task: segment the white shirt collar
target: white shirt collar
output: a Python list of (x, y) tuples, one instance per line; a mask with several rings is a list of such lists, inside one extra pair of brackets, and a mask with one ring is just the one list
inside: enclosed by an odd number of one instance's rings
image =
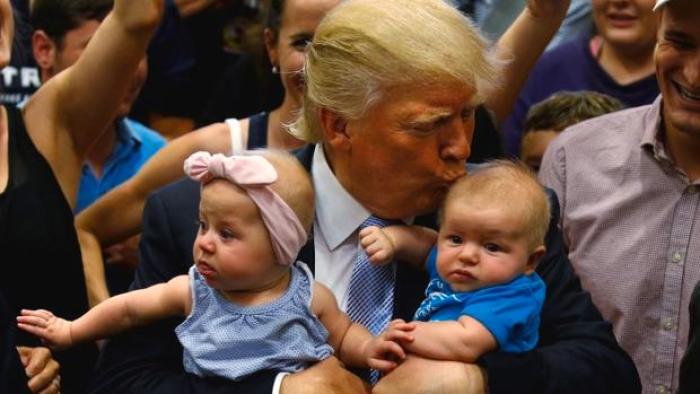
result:
[(335, 249), (357, 230), (364, 221), (372, 214), (350, 195), (339, 182), (331, 170), (325, 156), (321, 142), (316, 145), (313, 157), (311, 171), (315, 192), (316, 214), (316, 221), (327, 244), (331, 250)]

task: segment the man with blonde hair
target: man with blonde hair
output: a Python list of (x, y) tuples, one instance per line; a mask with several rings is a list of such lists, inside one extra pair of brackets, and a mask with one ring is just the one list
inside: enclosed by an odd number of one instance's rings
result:
[(700, 139), (700, 5), (697, 0), (657, 0), (655, 8), (660, 21), (654, 59), (661, 95), (651, 105), (639, 107), (593, 119), (569, 128), (552, 143), (544, 157), (539, 178), (556, 191), (562, 207), (561, 226), (573, 265), (603, 316), (611, 321), (620, 344), (634, 360), (642, 378), (643, 393), (668, 393), (677, 391), (681, 360), (689, 329), (688, 307), (694, 286), (700, 279)]
[[(326, 16), (319, 26), (306, 58), (304, 112), (292, 129), (297, 136), (318, 144), (305, 150), (303, 160), (310, 160), (318, 207), (314, 231), (315, 278), (330, 287), (349, 316), (374, 331), (383, 329), (393, 317), (410, 318), (421, 300), (426, 277), (402, 263), (378, 267), (369, 265), (363, 252), (358, 250), (358, 232), (368, 224), (381, 227), (397, 220), (435, 227), (433, 214), (449, 188), (465, 171), (473, 130), (475, 108), (484, 101), (488, 107), (496, 70), (483, 41), (470, 23), (441, 1), (389, 1), (357, 0), (344, 3)], [(491, 392), (638, 392), (639, 382), (631, 361), (617, 345), (609, 325), (603, 321), (581, 286), (560, 246), (556, 224), (558, 209), (553, 203), (553, 224), (547, 237), (547, 253), (537, 270), (549, 288), (542, 314), (539, 347), (524, 354), (491, 353), (480, 358), (480, 366), (412, 357), (376, 384), (374, 392), (479, 392), (487, 389)]]

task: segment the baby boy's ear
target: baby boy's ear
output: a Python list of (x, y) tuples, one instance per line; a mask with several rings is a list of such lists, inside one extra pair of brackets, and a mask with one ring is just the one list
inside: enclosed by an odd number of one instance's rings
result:
[(539, 245), (541, 246), (536, 247), (534, 251), (529, 255), (526, 267), (527, 273), (533, 272), (536, 266), (540, 259), (545, 255), (546, 249), (543, 245)]

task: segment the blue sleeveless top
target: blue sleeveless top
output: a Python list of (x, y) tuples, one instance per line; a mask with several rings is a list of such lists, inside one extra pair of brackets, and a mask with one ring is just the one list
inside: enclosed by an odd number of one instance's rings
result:
[(272, 370), (288, 372), (296, 372), (331, 355), (334, 351), (327, 343), (328, 332), (310, 309), (314, 279), (305, 264), (298, 262), (292, 266), (289, 288), (280, 298), (270, 303), (248, 307), (237, 305), (227, 300), (216, 290), (208, 286), (193, 265), (189, 273), (193, 301), (191, 314), (174, 330), (183, 346), (183, 363), (186, 371), (201, 376), (217, 376), (233, 380), (238, 380), (261, 370)]

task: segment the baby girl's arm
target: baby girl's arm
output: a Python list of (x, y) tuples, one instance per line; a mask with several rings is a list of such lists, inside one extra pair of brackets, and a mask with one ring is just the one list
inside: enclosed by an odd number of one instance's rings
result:
[(405, 359), (405, 353), (398, 342), (411, 340), (409, 332), (413, 324), (402, 322), (395, 322), (392, 328), (376, 338), (364, 327), (350, 321), (349, 317), (339, 309), (335, 298), (330, 290), (317, 282), (314, 287), (314, 293), (312, 303), (312, 310), (329, 332), (328, 342), (336, 352), (339, 359), (347, 365), (357, 367), (368, 367), (388, 372), (395, 368), (397, 363), (391, 359)]
[(183, 275), (174, 278), (168, 282), (118, 295), (108, 299), (98, 305), (79, 318), (73, 321), (68, 321), (55, 316), (51, 312), (44, 310), (22, 310), (21, 315), (17, 319), (19, 328), (38, 336), (50, 347), (56, 349), (61, 349), (69, 347), (75, 344), (108, 337), (133, 327), (170, 316), (183, 315), (187, 314), (191, 305), (189, 282), (187, 275)]
[(490, 331), (477, 320), (468, 316), (461, 316), (458, 321), (430, 322), (411, 322), (416, 326), (411, 333), (412, 341), (402, 342), (402, 346), (409, 353), (432, 359), (473, 363), (482, 355), (497, 348), (497, 343)]
[(359, 234), (360, 242), (369, 257), (370, 262), (379, 265), (386, 264), (396, 259), (407, 262), (415, 267), (424, 268), (425, 262), (432, 247), (435, 243), (437, 239), (437, 232), (431, 229), (419, 226), (408, 226), (396, 225), (383, 228), (372, 226), (364, 228)]

